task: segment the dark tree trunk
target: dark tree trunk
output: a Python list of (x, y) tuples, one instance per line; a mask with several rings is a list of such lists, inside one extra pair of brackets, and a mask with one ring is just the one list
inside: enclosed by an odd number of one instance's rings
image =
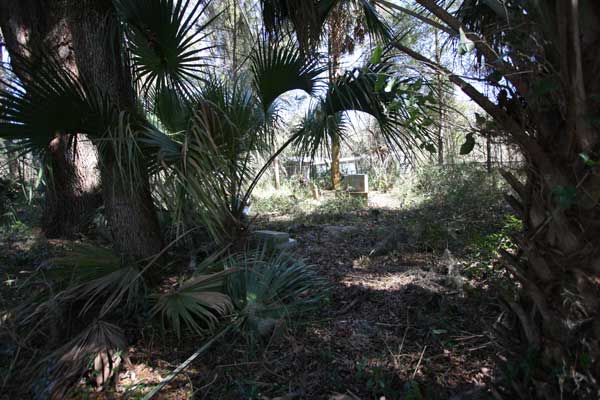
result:
[[(531, 104), (537, 100), (541, 107), (530, 107), (528, 118), (535, 130), (535, 140), (520, 140), (519, 143), (527, 160), (527, 179), (524, 185), (509, 175), (504, 174), (517, 193), (526, 230), (520, 244), (525, 256), (522, 260), (513, 260), (511, 270), (522, 283), (525, 295), (519, 304), (512, 305), (521, 323), (530, 347), (539, 351), (542, 368), (536, 369), (533, 377), (538, 396), (550, 399), (562, 397), (556, 389), (561, 389), (570, 398), (595, 399), (600, 397), (600, 166), (600, 129), (589, 119), (600, 114), (600, 104), (595, 98), (600, 91), (600, 79), (598, 75), (600, 36), (600, 7), (593, 1), (579, 7), (576, 2), (558, 1), (556, 5), (556, 23), (560, 43), (555, 43), (561, 62), (556, 78), (560, 83), (561, 89), (542, 101), (532, 95)], [(550, 369), (556, 370), (557, 375), (550, 375)]]
[(489, 132), (486, 136), (486, 168), (488, 173), (492, 171), (492, 154), (491, 156), (492, 150), (492, 144), (490, 135)]
[[(83, 135), (66, 135), (58, 134), (49, 146), (50, 156), (50, 165), (46, 166), (45, 176), (49, 178), (46, 187), (46, 197), (42, 220), (42, 226), (47, 237), (71, 237), (79, 233), (84, 233), (92, 220), (96, 209), (102, 204), (101, 194), (98, 189), (99, 175), (97, 169), (97, 154), (95, 146)], [(77, 139), (77, 143), (72, 142)]]
[[(440, 103), (438, 118), (437, 152), (437, 162), (441, 167), (444, 163), (444, 106), (443, 108), (444, 100), (444, 90), (443, 75), (438, 72), (435, 78), (437, 81), (438, 96), (439, 105)], [(436, 29), (435, 34), (435, 59), (436, 63), (441, 64), (442, 52), (440, 45), (439, 33)]]
[[(101, 152), (101, 176), (105, 211), (112, 233), (116, 249), (123, 254), (136, 257), (148, 257), (160, 251), (163, 243), (150, 189), (148, 177), (145, 172), (142, 157), (136, 160), (116, 160), (115, 143), (110, 143)], [(128, 68), (122, 58), (121, 41), (118, 35), (118, 23), (111, 0), (69, 0), (66, 6), (69, 12), (68, 23), (73, 35), (73, 46), (79, 71), (83, 79), (92, 82), (107, 94), (118, 106), (120, 110), (134, 112), (135, 104), (132, 81)], [(135, 178), (125, 179), (117, 161), (127, 163), (132, 170), (140, 171)]]
[[(47, 151), (49, 158), (46, 167), (46, 196), (42, 221), (43, 230), (48, 237), (71, 237), (86, 230), (93, 216), (94, 212), (101, 202), (99, 190), (99, 179), (97, 171), (97, 156), (95, 148), (84, 136), (66, 135), (57, 132), (56, 137), (49, 143)], [(25, 82), (29, 78), (20, 67), (16, 55), (34, 61), (43, 53), (54, 56), (72, 73), (77, 74), (72, 47), (72, 36), (64, 17), (64, 10), (58, 2), (45, 2), (38, 0), (3, 0), (0, 4), (0, 23), (6, 46), (13, 57), (13, 69), (21, 81)]]

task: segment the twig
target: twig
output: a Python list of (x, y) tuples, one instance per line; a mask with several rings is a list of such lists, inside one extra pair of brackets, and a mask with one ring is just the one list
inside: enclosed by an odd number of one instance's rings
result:
[(426, 345), (423, 349), (416, 367), (414, 371), (411, 379), (414, 380), (419, 368), (423, 358), (424, 354), (426, 350), (427, 346)]
[(473, 352), (479, 350), (480, 350), (487, 347), (494, 342), (490, 341), (482, 345), (472, 348), (468, 349), (467, 351), (469, 352)]
[(342, 315), (349, 311), (359, 300), (359, 298), (355, 298), (355, 299), (342, 309), (337, 312), (336, 315)]

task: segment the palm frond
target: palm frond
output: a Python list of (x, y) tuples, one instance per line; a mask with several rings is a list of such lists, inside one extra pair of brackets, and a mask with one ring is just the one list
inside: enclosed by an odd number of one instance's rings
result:
[(59, 294), (61, 303), (81, 303), (80, 315), (86, 315), (93, 307), (100, 306), (99, 315), (106, 315), (118, 305), (125, 305), (126, 309), (132, 310), (139, 306), (145, 287), (139, 268), (135, 264), (127, 263), (110, 250), (95, 245), (79, 244), (72, 249), (67, 255), (51, 259), (52, 264), (58, 266), (45, 273), (51, 278), (67, 288)]
[(154, 112), (158, 118), (158, 122), (168, 131), (172, 133), (182, 132), (188, 128), (191, 119), (193, 115), (193, 105), (195, 101), (164, 85), (155, 96)]
[(306, 114), (296, 128), (295, 137), (293, 144), (299, 154), (307, 155), (314, 158), (319, 151), (325, 152), (329, 151), (331, 142), (335, 136), (343, 140), (346, 134), (348, 126), (343, 113), (328, 114), (324, 102), (320, 100), (308, 110)]
[(222, 242), (230, 239), (244, 229), (242, 221), (246, 186), (255, 173), (254, 163), (257, 152), (264, 152), (271, 148), (273, 141), (273, 130), (267, 129), (272, 123), (271, 116), (261, 110), (260, 103), (249, 87), (245, 86), (240, 82), (227, 83), (215, 79), (202, 89), (200, 101), (195, 107), (195, 115), (182, 143), (182, 159), (177, 168), (181, 183), (192, 202), (196, 204), (198, 214), (201, 218), (215, 240)]
[[(273, 38), (280, 38), (284, 32), (291, 30), (295, 32), (301, 47), (305, 52), (309, 52), (319, 40), (322, 33), (324, 17), (331, 7), (318, 6), (314, 1), (282, 0), (261, 0), (262, 14), (266, 30), (271, 34)], [(334, 3), (340, 0), (327, 0), (326, 3)]]
[(201, 21), (210, 2), (183, 0), (113, 0), (116, 8), (126, 25), (126, 37), (132, 56), (132, 65), (136, 81), (142, 93), (146, 93), (151, 88), (155, 88), (158, 94), (165, 85), (181, 94), (191, 94), (195, 82), (204, 79), (203, 74), (210, 63), (204, 53), (212, 47), (206, 40), (209, 35), (208, 29), (217, 16)]
[(99, 361), (108, 365), (101, 365), (101, 373), (108, 378), (114, 371), (114, 364), (122, 351), (126, 351), (127, 341), (121, 328), (109, 322), (99, 320), (92, 323), (72, 340), (51, 354), (50, 359), (58, 359), (52, 374), (55, 380), (50, 391), (58, 398), (63, 398), (70, 386), (74, 384)]
[(19, 59), (19, 64), (29, 78), (26, 82), (13, 81), (5, 82), (0, 91), (0, 137), (18, 140), (18, 145), (24, 151), (44, 151), (57, 133), (71, 134), (84, 133), (93, 138), (100, 137), (115, 119), (115, 110), (109, 99), (96, 88), (67, 71), (52, 57), (43, 57), (42, 61), (34, 63), (25, 59)]
[(218, 325), (219, 318), (232, 311), (233, 307), (230, 297), (221, 291), (225, 277), (231, 272), (229, 271), (206, 275), (197, 275), (185, 282), (177, 288), (159, 296), (157, 302), (152, 311), (153, 316), (160, 314), (163, 323), (168, 322), (175, 332), (177, 337), (181, 337), (182, 328), (186, 328), (200, 335), (212, 330)]
[(311, 95), (315, 94), (318, 84), (318, 76), (326, 71), (326, 67), (316, 59), (302, 55), (292, 41), (282, 45), (268, 41), (260, 42), (257, 49), (251, 57), (252, 63), (251, 67), (254, 83), (254, 87), (260, 99), (265, 113), (269, 110), (277, 98), (285, 92), (296, 89), (302, 90)]
[(230, 258), (224, 261), (226, 268), (238, 268), (239, 272), (232, 274), (228, 280), (228, 293), (234, 301), (238, 316), (237, 323), (240, 330), (252, 342), (256, 342), (274, 329), (276, 324), (280, 324), (287, 320), (296, 318), (318, 308), (321, 303), (328, 293), (327, 283), (312, 268), (296, 258), (291, 254), (286, 252), (274, 254), (267, 252), (265, 248), (259, 248)]
[(345, 117), (349, 112), (356, 111), (371, 115), (378, 123), (383, 137), (393, 149), (403, 152), (413, 152), (425, 143), (430, 143), (430, 132), (423, 112), (432, 102), (432, 97), (423, 92), (423, 81), (417, 78), (409, 78), (401, 77), (388, 58), (374, 64), (369, 62), (362, 68), (356, 68), (347, 72), (329, 84), (325, 98), (307, 114), (300, 128), (295, 145), (305, 154), (313, 155), (327, 143), (333, 133), (344, 139), (344, 129), (349, 120)]

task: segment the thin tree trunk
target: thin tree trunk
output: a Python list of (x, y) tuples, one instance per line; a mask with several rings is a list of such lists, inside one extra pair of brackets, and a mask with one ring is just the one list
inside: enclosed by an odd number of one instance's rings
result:
[[(438, 159), (437, 161), (440, 166), (444, 164), (444, 111), (443, 102), (444, 98), (443, 93), (443, 75), (438, 71), (436, 73), (439, 101), (438, 127), (437, 144), (437, 151)], [(435, 29), (435, 58), (437, 64), (441, 64), (442, 53), (439, 41), (439, 32)]]
[(486, 136), (486, 168), (488, 173), (492, 171), (492, 157), (491, 159), (492, 146), (490, 134), (488, 133)]
[[(46, 196), (43, 213), (42, 226), (44, 233), (49, 237), (71, 237), (86, 231), (97, 208), (101, 202), (97, 169), (97, 155), (94, 147), (85, 137), (78, 139), (73, 135), (65, 135), (57, 132), (56, 136), (49, 144), (47, 149), (48, 159), (46, 166)], [(56, 57), (66, 69), (77, 75), (72, 48), (72, 34), (65, 22), (63, 8), (59, 1), (43, 2), (39, 0), (3, 0), (0, 6), (0, 23), (6, 46), (13, 57), (12, 62), (14, 72), (24, 83), (28, 78), (18, 64), (17, 56), (34, 61), (40, 58), (43, 53)]]
[[(342, 38), (344, 33), (341, 27), (343, 17), (340, 9), (340, 5), (335, 7), (329, 20), (329, 35), (328, 39), (329, 61), (329, 80), (333, 81), (340, 66), (340, 58), (342, 54)], [(342, 178), (340, 168), (341, 146), (341, 139), (337, 132), (331, 131), (331, 182), (333, 190), (340, 190)]]
[(331, 170), (332, 186), (333, 190), (339, 190), (341, 187), (341, 183), (340, 158), (340, 151), (341, 147), (340, 138), (338, 134), (333, 134), (331, 140), (332, 140), (331, 147)]
[(275, 158), (273, 161), (274, 180), (275, 186), (275, 188), (278, 192), (281, 188), (280, 173), (280, 167), (278, 158)]
[[(142, 159), (134, 160), (117, 160), (114, 149), (117, 143), (108, 143), (100, 154), (101, 162), (101, 174), (105, 211), (111, 230), (116, 250), (125, 255), (136, 257), (148, 257), (160, 251), (163, 244), (158, 220), (151, 195), (149, 182)], [(121, 42), (116, 29), (118, 22), (111, 0), (71, 0), (66, 3), (69, 11), (68, 23), (73, 34), (73, 44), (78, 68), (83, 79), (93, 83), (106, 93), (118, 106), (120, 110), (135, 112), (135, 100), (130, 73), (122, 58), (121, 49)], [(117, 161), (136, 164), (130, 164), (131, 169), (138, 171), (137, 175), (128, 179), (124, 177)]]

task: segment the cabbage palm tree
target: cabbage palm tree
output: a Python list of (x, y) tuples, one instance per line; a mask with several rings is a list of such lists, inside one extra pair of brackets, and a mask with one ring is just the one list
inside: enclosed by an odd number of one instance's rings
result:
[[(18, 139), (23, 151), (44, 151), (57, 132), (75, 136), (87, 134), (99, 149), (104, 200), (117, 251), (131, 257), (122, 257), (110, 250), (84, 246), (52, 262), (59, 267), (44, 273), (52, 288), (33, 303), (28, 318), (17, 322), (20, 327), (41, 336), (58, 327), (45, 343), (53, 352), (47, 360), (58, 364), (56, 372), (73, 383), (89, 365), (91, 353), (104, 382), (113, 370), (115, 357), (126, 343), (120, 320), (149, 310), (178, 334), (184, 329), (199, 333), (216, 326), (235, 304), (244, 310), (253, 296), (242, 293), (243, 302), (222, 292), (222, 282), (235, 268), (212, 273), (202, 268), (196, 275), (176, 286), (162, 282), (161, 268), (152, 268), (168, 247), (149, 261), (137, 262), (131, 258), (142, 258), (160, 250), (161, 245), (151, 193), (172, 187), (176, 196), (172, 211), (183, 219), (208, 230), (217, 244), (227, 248), (248, 230), (242, 208), (271, 161), (288, 146), (294, 145), (304, 153), (313, 154), (329, 142), (333, 134), (344, 139), (349, 124), (348, 111), (366, 112), (379, 122), (383, 136), (397, 149), (408, 151), (415, 145), (428, 144), (427, 130), (421, 127), (420, 109), (431, 106), (431, 98), (418, 78), (404, 77), (380, 47), (364, 64), (327, 83), (321, 78), (327, 67), (315, 52), (301, 51), (296, 41), (262, 37), (256, 44), (247, 74), (236, 79), (219, 78), (205, 56), (211, 45), (207, 40), (207, 28), (215, 18), (204, 18), (205, 2), (185, 0), (112, 0), (72, 4), (68, 21), (72, 27), (78, 74), (71, 73), (50, 55), (37, 64), (26, 58), (15, 59), (30, 78), (22, 82), (10, 82), (0, 93), (0, 136)], [(281, 95), (292, 90), (301, 90), (313, 97), (313, 105), (300, 126), (276, 149), (274, 137), (281, 122)], [(284, 266), (271, 278), (280, 285), (296, 281), (288, 290), (303, 294), (312, 279), (297, 265), (292, 269)], [(265, 319), (286, 313), (280, 302), (290, 303), (283, 292), (265, 292), (265, 300), (277, 306), (277, 314), (266, 313)], [(236, 293), (247, 280), (261, 286), (249, 268), (239, 277)], [(267, 163), (258, 163), (257, 153), (268, 158)], [(255, 325), (255, 321), (244, 319), (241, 325)], [(159, 183), (151, 189), (148, 177)], [(80, 310), (73, 319), (67, 311)], [(182, 231), (172, 244), (185, 235)]]
[[(69, 14), (73, 20), (87, 22), (71, 24), (79, 76), (66, 71), (51, 57), (40, 65), (18, 58), (19, 65), (32, 77), (22, 85), (14, 84), (3, 91), (0, 103), (4, 117), (0, 125), (0, 135), (10, 138), (20, 138), (23, 148), (43, 150), (58, 131), (71, 135), (86, 134), (99, 146), (105, 207), (117, 249), (129, 255), (146, 256), (160, 250), (160, 238), (147, 179), (150, 174), (162, 173), (180, 186), (181, 199), (176, 205), (183, 211), (185, 203), (191, 201), (202, 221), (218, 240), (244, 230), (242, 212), (245, 202), (268, 164), (256, 169), (254, 157), (257, 153), (277, 155), (287, 146), (293, 143), (312, 153), (334, 138), (344, 135), (348, 111), (364, 111), (376, 118), (389, 142), (406, 150), (415, 143), (422, 145), (428, 141), (427, 129), (419, 125), (419, 108), (428, 106), (431, 96), (425, 96), (421, 81), (402, 78), (378, 47), (376, 58), (324, 85), (320, 75), (327, 69), (312, 50), (309, 54), (303, 41), (297, 49), (293, 40), (281, 41), (272, 36), (260, 40), (251, 56), (251, 70), (248, 79), (231, 82), (220, 80), (211, 71), (206, 51), (211, 48), (207, 29), (214, 18), (202, 18), (208, 5), (188, 0), (116, 0), (107, 2), (74, 5)], [(272, 148), (279, 118), (277, 97), (294, 88), (303, 90), (314, 97), (314, 105), (302, 126), (278, 149)], [(105, 41), (107, 37), (118, 41), (109, 47)], [(359, 2), (365, 10), (372, 11), (367, 3)], [(367, 12), (367, 22), (374, 15)]]
[[(376, 119), (380, 126), (382, 135), (395, 150), (411, 152), (430, 143), (429, 131), (423, 120), (424, 110), (433, 106), (431, 96), (425, 93), (420, 78), (406, 77), (381, 55), (329, 82), (321, 78), (327, 66), (318, 59), (307, 58), (292, 42), (274, 43), (268, 41), (258, 44), (250, 59), (250, 76), (232, 82), (212, 77), (201, 89), (198, 96), (161, 110), (169, 113), (159, 115), (159, 119), (182, 121), (171, 133), (151, 127), (146, 133), (144, 144), (153, 150), (166, 173), (179, 183), (183, 197), (179, 204), (191, 201), (194, 205), (194, 214), (202, 218), (202, 225), (208, 228), (217, 243), (233, 243), (248, 230), (244, 216), (244, 207), (257, 183), (274, 159), (289, 146), (295, 146), (301, 153), (314, 156), (317, 151), (327, 148), (335, 136), (344, 140), (349, 132), (351, 122), (349, 112), (364, 112)], [(291, 90), (302, 90), (312, 96), (312, 105), (300, 125), (296, 126), (280, 147), (274, 147), (275, 137), (280, 125), (280, 96)], [(267, 158), (265, 163), (258, 162), (257, 154)]]
[[(202, 51), (207, 25), (198, 23), (206, 8), (200, 2), (174, 1), (102, 1), (67, 1), (33, 4), (32, 8), (41, 15), (58, 13), (60, 24), (72, 39), (71, 70), (62, 72), (55, 54), (44, 54), (36, 47), (37, 58), (43, 62), (35, 63), (15, 52), (11, 54), (22, 76), (30, 77), (3, 90), (6, 99), (11, 99), (4, 104), (5, 117), (0, 135), (19, 140), (24, 150), (47, 152), (56, 136), (70, 138), (70, 144), (80, 142), (77, 138), (84, 134), (89, 136), (100, 150), (104, 207), (116, 247), (124, 254), (146, 257), (159, 251), (163, 245), (148, 182), (146, 161), (132, 140), (132, 135), (145, 118), (138, 107), (168, 84), (181, 93), (189, 91), (205, 63), (199, 55)], [(74, 112), (78, 107), (83, 107), (81, 115)]]
[[(322, 0), (314, 2), (300, 2), (285, 0), (266, 0), (261, 2), (264, 20), (268, 32), (274, 36), (293, 31), (304, 50), (308, 52), (313, 51), (321, 46), (326, 46), (328, 58), (328, 73), (331, 80), (339, 73), (341, 58), (344, 53), (353, 51), (358, 45), (362, 45), (367, 35), (379, 42), (386, 42), (390, 39), (391, 31), (383, 19), (372, 4), (365, 0)], [(333, 189), (339, 189), (341, 184), (340, 158), (341, 142), (339, 137), (334, 132), (331, 136), (331, 184)]]

